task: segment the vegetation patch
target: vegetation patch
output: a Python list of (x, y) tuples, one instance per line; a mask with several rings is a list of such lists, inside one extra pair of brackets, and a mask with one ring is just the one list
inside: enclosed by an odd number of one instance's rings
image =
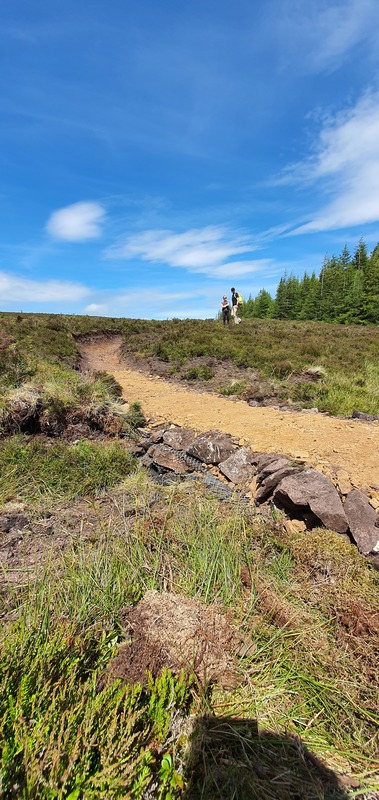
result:
[[(121, 488), (82, 508), (82, 527), (86, 527), (86, 515), (91, 514), (92, 537), (81, 540), (78, 531), (72, 547), (65, 550), (58, 561), (47, 563), (43, 577), (16, 585), (6, 599), (4, 635), (0, 643), (0, 711), (3, 722), (0, 743), (5, 796), (53, 798), (183, 797), (251, 797), (290, 800), (294, 797), (366, 798), (378, 788), (379, 769), (377, 758), (378, 704), (375, 613), (379, 577), (343, 537), (317, 529), (304, 535), (287, 533), (281, 521), (235, 503), (217, 502), (200, 483), (189, 481), (166, 488), (156, 486), (140, 471), (128, 477)], [(194, 612), (204, 638), (200, 650), (215, 655), (220, 625), (211, 623), (212, 618), (229, 620), (238, 644), (238, 680), (222, 686), (197, 667), (196, 649), (202, 637), (188, 632), (183, 649), (176, 634), (178, 619), (165, 617), (174, 596), (176, 604)], [(189, 662), (188, 669), (174, 676), (160, 660), (159, 676), (144, 674), (147, 665), (144, 650), (130, 658), (130, 641), (144, 631), (150, 613), (155, 632), (154, 649), (157, 664), (169, 647), (173, 660), (176, 647)], [(117, 651), (123, 653), (126, 665), (140, 668), (139, 683), (126, 674), (121, 682), (103, 680)], [(353, 614), (352, 597), (360, 607), (361, 626), (347, 625), (346, 614)], [(137, 603), (142, 597), (153, 598), (146, 606)], [(226, 646), (219, 661), (225, 671)], [(186, 614), (178, 621), (184, 631)]]
[(81, 441), (71, 445), (60, 442), (50, 442), (40, 438), (29, 439), (29, 437), (19, 435), (0, 442), (0, 502), (5, 503), (16, 498), (36, 503), (45, 496), (51, 499), (72, 498), (97, 493), (111, 486), (124, 478), (135, 468), (135, 461), (125, 445), (119, 442), (97, 444), (93, 442)]

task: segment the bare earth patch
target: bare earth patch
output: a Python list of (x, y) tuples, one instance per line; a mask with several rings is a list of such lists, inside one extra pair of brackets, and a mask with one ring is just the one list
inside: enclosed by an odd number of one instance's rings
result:
[(137, 605), (125, 611), (121, 616), (128, 640), (120, 645), (117, 656), (110, 662), (107, 672), (111, 679), (120, 678), (128, 682), (145, 682), (147, 670), (156, 676), (165, 668), (170, 669), (177, 674), (183, 669), (188, 674), (194, 673), (202, 687), (216, 681), (226, 688), (231, 688), (237, 680), (236, 657), (241, 648), (241, 640), (237, 630), (233, 626), (228, 615), (215, 605), (206, 606), (197, 600), (173, 593), (149, 590)]
[(83, 368), (91, 371), (102, 370), (112, 373), (122, 387), (124, 398), (129, 402), (138, 401), (142, 403), (145, 415), (159, 422), (171, 422), (201, 431), (206, 431), (215, 428), (242, 439), (257, 451), (278, 452), (294, 457), (302, 457), (318, 469), (345, 470), (352, 485), (361, 488), (379, 485), (379, 423), (369, 423), (348, 419), (338, 419), (321, 414), (295, 413), (267, 407), (250, 407), (245, 402), (221, 397), (205, 392), (200, 393), (126, 367), (120, 355), (122, 337), (107, 338), (81, 344), (83, 359)]

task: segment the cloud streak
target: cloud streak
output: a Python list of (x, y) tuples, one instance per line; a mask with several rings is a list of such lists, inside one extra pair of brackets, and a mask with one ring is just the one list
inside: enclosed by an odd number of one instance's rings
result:
[(44, 282), (21, 278), (6, 272), (0, 272), (0, 295), (3, 302), (42, 303), (78, 302), (87, 297), (90, 293), (89, 289), (82, 285), (77, 283), (55, 280), (49, 280)]
[(302, 184), (320, 184), (331, 197), (331, 201), (313, 215), (312, 219), (296, 227), (289, 235), (323, 231), (370, 223), (379, 220), (379, 92), (371, 92), (364, 95), (353, 108), (341, 113), (327, 123), (320, 133), (315, 156), (307, 161), (293, 165), (282, 178), (282, 182)]
[(92, 239), (99, 238), (102, 232), (102, 224), (105, 218), (105, 210), (99, 203), (93, 202), (78, 202), (67, 207), (58, 210), (52, 213), (46, 225), (47, 232), (52, 238), (60, 240), (72, 242), (85, 241)]
[(240, 231), (232, 231), (221, 226), (207, 226), (200, 229), (193, 229), (180, 233), (167, 230), (148, 230), (131, 236), (104, 251), (104, 258), (130, 261), (136, 259), (148, 262), (167, 265), (171, 267), (184, 269), (192, 273), (203, 274), (213, 278), (229, 277), (234, 278), (269, 268), (271, 263), (269, 259), (247, 259), (235, 257), (250, 254), (259, 246), (252, 242), (250, 237)]

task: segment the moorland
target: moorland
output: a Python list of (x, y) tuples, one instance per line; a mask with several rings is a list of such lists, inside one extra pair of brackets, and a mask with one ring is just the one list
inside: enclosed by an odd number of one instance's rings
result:
[[(236, 497), (222, 503), (199, 481), (182, 480), (162, 485), (137, 462), (138, 438), (146, 422), (143, 406), (122, 396), (121, 386), (106, 369), (85, 373), (82, 368), (81, 342), (120, 336), (125, 364), (185, 385), (256, 403), (317, 410), (346, 418), (356, 409), (371, 415), (379, 415), (379, 328), (312, 322), (251, 319), (225, 331), (217, 320), (153, 321), (21, 314), (0, 314), (0, 507), (1, 609), (0, 706), (1, 792), (3, 797), (84, 799), (107, 798), (241, 798), (276, 799), (357, 798), (372, 800), (379, 796), (377, 651), (379, 635), (378, 574), (344, 536), (318, 527), (304, 533), (288, 530), (281, 512), (274, 508), (257, 509)], [(140, 624), (137, 610), (155, 598), (158, 591), (162, 609), (162, 639), (183, 649), (183, 622), (194, 610), (204, 653), (187, 656), (186, 668), (176, 671), (163, 665), (134, 679), (116, 678), (113, 665)], [(217, 641), (230, 660), (221, 677), (204, 669), (205, 653)], [(182, 614), (163, 614), (172, 597), (183, 604)], [(136, 674), (139, 653), (133, 652)]]

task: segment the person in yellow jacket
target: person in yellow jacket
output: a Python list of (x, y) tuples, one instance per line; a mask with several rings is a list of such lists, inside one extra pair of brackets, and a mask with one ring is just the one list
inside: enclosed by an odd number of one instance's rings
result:
[(236, 325), (240, 324), (241, 320), (241, 319), (238, 315), (239, 297), (239, 293), (237, 293), (235, 288), (233, 287), (231, 288), (232, 298), (232, 316)]

